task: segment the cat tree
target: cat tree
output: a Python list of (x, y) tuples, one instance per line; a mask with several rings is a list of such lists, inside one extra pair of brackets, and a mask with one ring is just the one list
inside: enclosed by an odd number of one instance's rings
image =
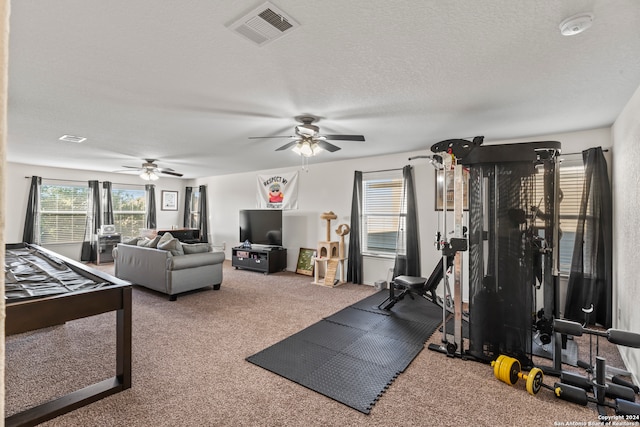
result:
[[(333, 287), (345, 283), (345, 272), (344, 263), (346, 259), (345, 246), (345, 241), (344, 237), (349, 233), (350, 229), (347, 224), (342, 224), (337, 227), (336, 232), (340, 237), (340, 241), (331, 241), (331, 221), (337, 219), (337, 215), (331, 211), (321, 214), (321, 219), (326, 220), (326, 240), (318, 242), (317, 251), (317, 255), (314, 259), (314, 284), (318, 284)], [(319, 268), (321, 264), (324, 269), (324, 278), (319, 278)], [(340, 269), (340, 278), (336, 281), (336, 275)]]

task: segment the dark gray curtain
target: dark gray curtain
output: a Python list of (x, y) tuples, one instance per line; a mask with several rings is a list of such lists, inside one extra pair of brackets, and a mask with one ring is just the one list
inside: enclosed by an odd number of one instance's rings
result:
[(199, 224), (200, 236), (201, 242), (208, 243), (208, 224), (207, 201), (207, 188), (204, 184), (199, 187)]
[(146, 204), (146, 229), (156, 229), (156, 206), (155, 189), (155, 185), (151, 184), (146, 184), (145, 187), (147, 203)]
[(185, 187), (185, 200), (184, 207), (183, 226), (186, 228), (190, 228), (193, 226), (191, 220), (191, 207), (193, 187)]
[(606, 328), (612, 328), (612, 201), (607, 166), (601, 147), (582, 151), (585, 170), (585, 177), (571, 268), (568, 285), (564, 317), (583, 323), (586, 317), (581, 308), (590, 308), (593, 303), (593, 311), (588, 319), (588, 323), (601, 325)]
[(363, 265), (360, 240), (361, 232), (362, 208), (362, 171), (355, 171), (354, 178), (352, 201), (349, 245), (347, 273), (347, 281), (357, 284), (363, 284)]
[[(421, 277), (421, 270), (419, 244), (419, 234), (417, 218), (417, 209), (416, 205), (413, 172), (413, 167), (408, 165), (403, 168), (403, 207), (406, 207), (406, 215), (404, 223), (405, 230), (398, 230), (398, 237), (396, 258), (395, 260), (393, 277), (403, 275)], [(402, 227), (402, 221), (399, 226)]]
[(23, 242), (30, 243), (39, 244), (39, 209), (40, 189), (42, 178), (32, 175), (28, 199), (28, 203), (27, 208), (23, 232)]
[(103, 224), (111, 225), (114, 224), (113, 202), (112, 197), (112, 183), (107, 181), (103, 182), (103, 195), (104, 199), (103, 210)]
[(97, 180), (88, 181), (89, 188), (87, 206), (87, 213), (84, 238), (81, 250), (81, 261), (94, 262), (97, 258), (96, 246), (95, 244), (96, 234), (101, 225), (101, 221), (100, 217), (101, 209), (99, 183)]

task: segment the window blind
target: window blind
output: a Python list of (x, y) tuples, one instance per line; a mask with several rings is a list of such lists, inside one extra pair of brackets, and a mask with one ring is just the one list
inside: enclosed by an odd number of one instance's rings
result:
[[(559, 220), (560, 238), (557, 248), (559, 259), (559, 269), (562, 274), (569, 274), (571, 266), (578, 219), (580, 211), (580, 206), (584, 181), (584, 166), (579, 162), (563, 163), (558, 167), (559, 175), (560, 203), (557, 207)], [(543, 177), (541, 171), (537, 172), (535, 184), (535, 200), (541, 200), (544, 193), (543, 188)], [(535, 225), (539, 227), (544, 227), (544, 221), (538, 218)]]
[(124, 189), (118, 188), (112, 190), (112, 194), (115, 226), (117, 231), (124, 237), (134, 237), (140, 235), (140, 229), (145, 228), (146, 222), (146, 194), (144, 189)]
[[(561, 164), (559, 170), (559, 185), (562, 196), (559, 209), (559, 226), (562, 233), (559, 244), (560, 272), (567, 274), (570, 272), (572, 258), (577, 227), (584, 182), (584, 167), (582, 164), (576, 165), (575, 163), (565, 165)], [(587, 216), (591, 213), (587, 211)]]
[(42, 244), (66, 243), (79, 242), (83, 241), (87, 214), (87, 207), (88, 187), (77, 185), (51, 184), (42, 184), (40, 194), (40, 240)]
[(363, 253), (375, 255), (385, 255), (395, 254), (399, 230), (404, 229), (404, 215), (402, 203), (403, 185), (402, 170), (394, 170), (390, 171), (363, 173), (363, 224), (362, 231)]

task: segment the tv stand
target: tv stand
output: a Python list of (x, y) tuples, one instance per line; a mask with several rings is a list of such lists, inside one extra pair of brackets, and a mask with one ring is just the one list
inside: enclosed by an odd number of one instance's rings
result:
[(285, 270), (287, 263), (287, 252), (286, 248), (279, 247), (259, 246), (255, 245), (251, 248), (236, 247), (232, 248), (232, 267), (257, 271), (267, 274)]

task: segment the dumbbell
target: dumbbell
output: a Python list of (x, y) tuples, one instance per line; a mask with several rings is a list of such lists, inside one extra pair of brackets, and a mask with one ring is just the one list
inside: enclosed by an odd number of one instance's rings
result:
[(538, 368), (532, 368), (528, 374), (522, 372), (520, 363), (517, 359), (504, 355), (500, 355), (496, 360), (491, 362), (491, 364), (494, 370), (494, 376), (501, 381), (513, 386), (520, 378), (526, 381), (526, 390), (532, 395), (536, 395), (543, 385), (543, 371)]

